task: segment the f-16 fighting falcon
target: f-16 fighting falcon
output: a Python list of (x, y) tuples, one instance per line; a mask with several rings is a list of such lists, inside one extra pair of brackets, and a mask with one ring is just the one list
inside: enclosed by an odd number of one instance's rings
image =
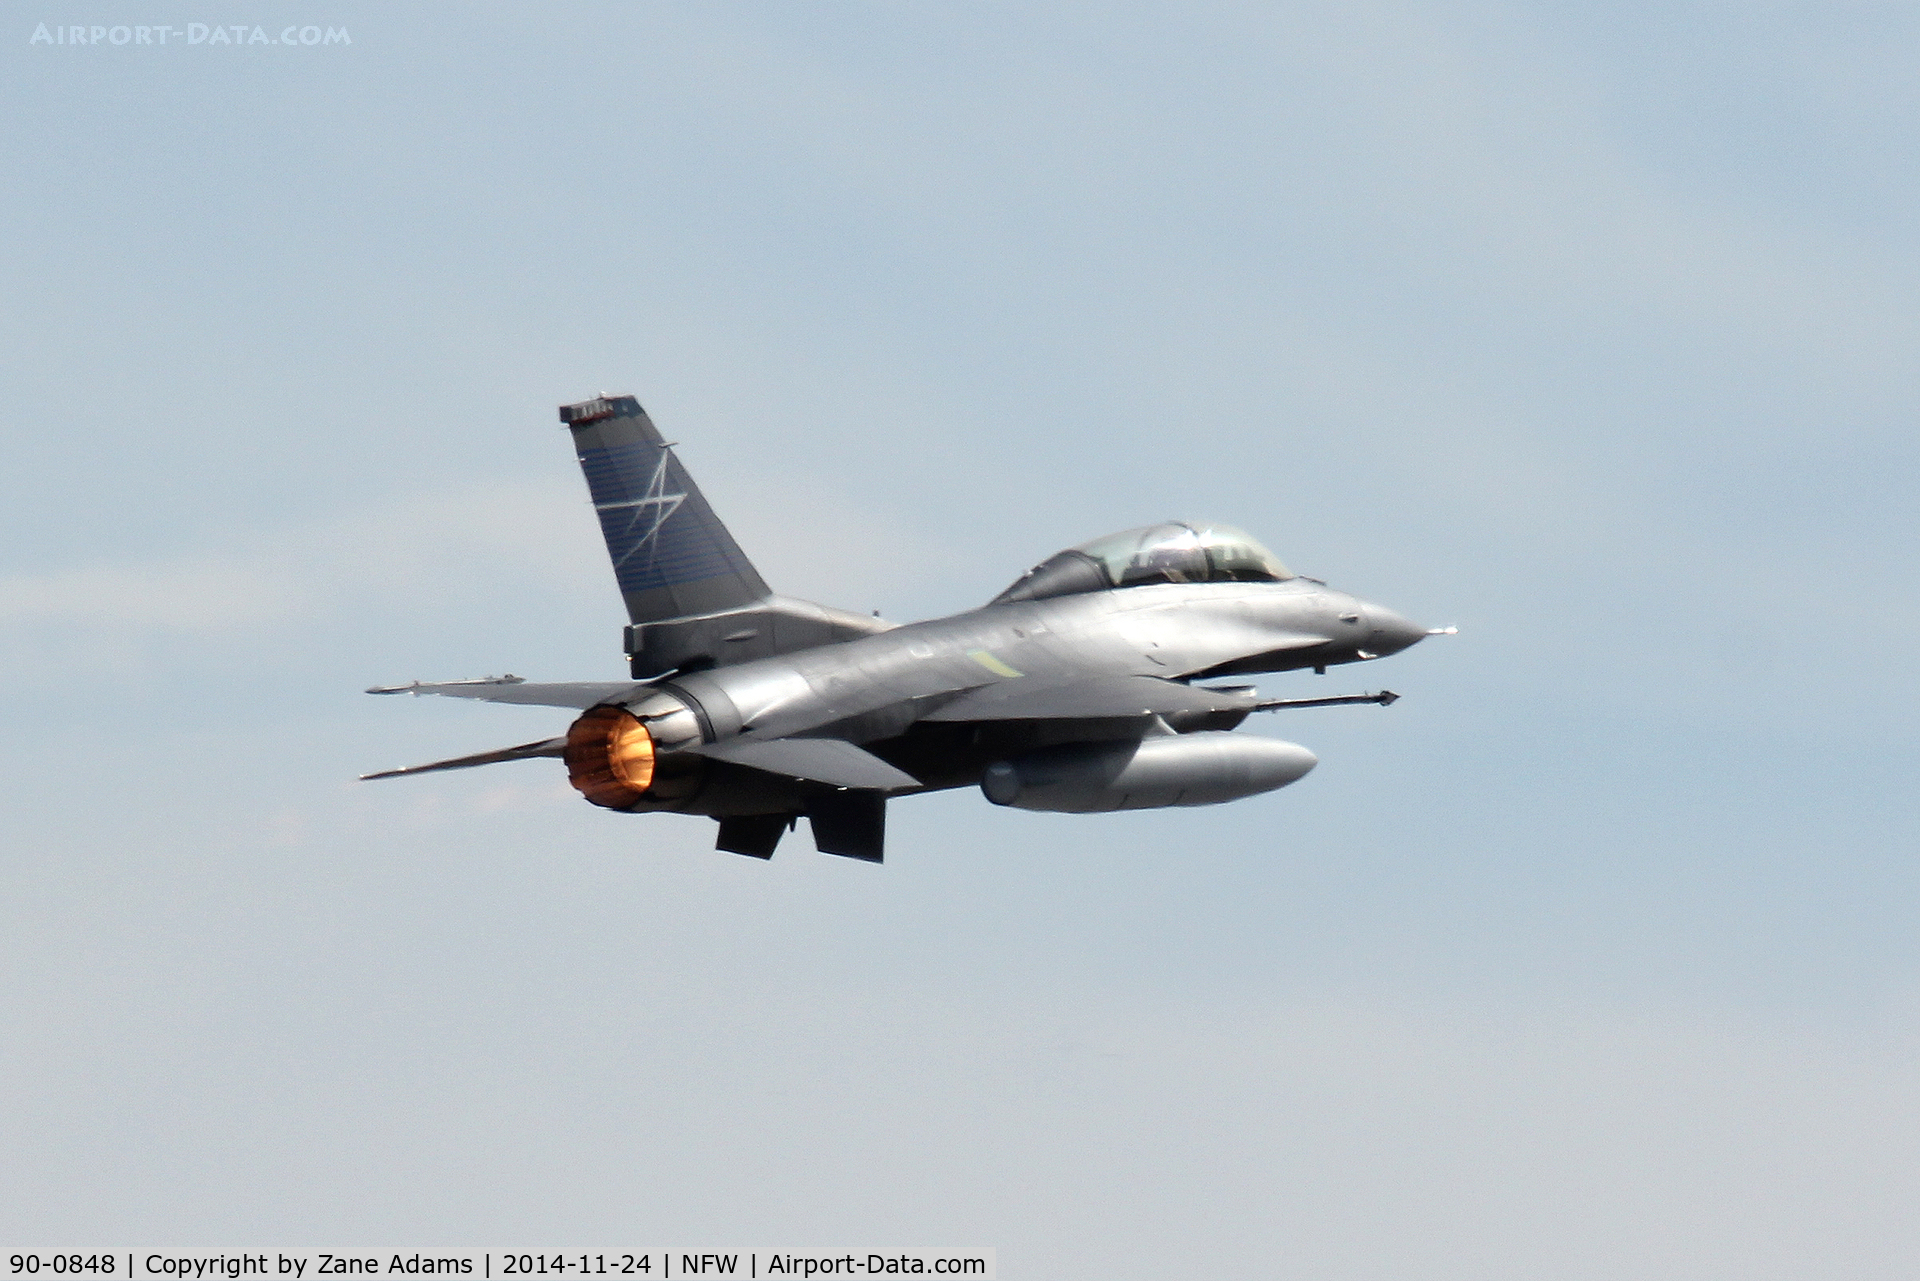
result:
[(1377, 660), (1437, 633), (1289, 569), (1240, 529), (1206, 522), (1160, 524), (1102, 537), (1043, 560), (983, 607), (905, 626), (772, 593), (634, 397), (603, 397), (559, 409), (579, 458), (631, 622), (624, 632), (631, 680), (537, 684), (515, 676), (373, 688), (371, 694), (431, 694), (578, 710), (563, 736), (499, 750), (364, 776), (379, 779), (545, 756), (563, 760), (572, 786), (594, 805), (631, 813), (674, 811), (718, 820), (717, 849), (765, 859), (804, 815), (819, 851), (879, 863), (889, 798), (975, 785), (996, 805), (1069, 813), (1215, 804), (1274, 790), (1302, 778), (1318, 761), (1301, 745), (1233, 731), (1254, 711), (1345, 703), (1392, 703), (1394, 693), (1262, 701), (1251, 685), (1194, 682)]

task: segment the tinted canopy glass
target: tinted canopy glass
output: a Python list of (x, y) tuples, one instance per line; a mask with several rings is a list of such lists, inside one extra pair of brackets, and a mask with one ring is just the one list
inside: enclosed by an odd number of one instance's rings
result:
[(1106, 536), (1060, 553), (1035, 567), (993, 601), (997, 604), (1151, 583), (1187, 583), (1245, 581), (1281, 582), (1293, 576), (1275, 556), (1242, 530), (1222, 524), (1195, 525), (1175, 522), (1144, 527)]

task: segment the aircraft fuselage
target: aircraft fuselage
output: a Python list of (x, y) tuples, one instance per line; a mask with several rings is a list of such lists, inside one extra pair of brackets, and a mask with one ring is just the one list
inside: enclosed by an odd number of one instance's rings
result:
[(1024, 689), (1082, 680), (1095, 675), (1178, 680), (1335, 666), (1399, 652), (1426, 634), (1396, 613), (1307, 578), (1277, 583), (1152, 584), (1042, 600), (995, 605), (818, 648), (669, 678), (655, 688), (679, 694), (700, 709), (703, 741), (773, 741), (800, 734), (854, 742), (907, 769), (931, 789), (975, 784), (986, 759), (1019, 747), (1071, 740), (1087, 726), (1045, 721), (1027, 727), (996, 725), (993, 738), (944, 769), (931, 766), (975, 727), (929, 720), (956, 697), (986, 686), (1018, 681)]

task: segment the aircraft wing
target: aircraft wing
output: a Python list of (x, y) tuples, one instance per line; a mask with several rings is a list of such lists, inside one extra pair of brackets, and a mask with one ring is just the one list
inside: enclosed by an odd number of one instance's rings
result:
[(1255, 700), (1251, 693), (1230, 693), (1191, 686), (1150, 676), (1111, 676), (1052, 683), (1033, 683), (1023, 680), (1006, 680), (972, 690), (920, 719), (938, 722), (1124, 718), (1198, 711), (1251, 710)]
[(517, 676), (433, 683), (412, 682), (407, 685), (369, 688), (366, 692), (372, 694), (430, 694), (505, 703), (585, 709), (604, 703), (618, 702), (645, 683), (632, 681), (533, 683)]
[(687, 750), (714, 759), (723, 760), (772, 773), (848, 788), (872, 791), (894, 791), (919, 787), (921, 782), (852, 743), (833, 739), (786, 738), (767, 741), (752, 741), (737, 739)]

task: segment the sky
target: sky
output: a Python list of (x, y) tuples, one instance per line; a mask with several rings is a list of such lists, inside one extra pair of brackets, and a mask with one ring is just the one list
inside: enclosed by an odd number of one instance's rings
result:
[[(16, 11), (2, 28), (0, 619), (6, 848), (0, 913), (0, 1240), (43, 1247), (994, 1248), (1007, 1278), (1910, 1278), (1920, 1266), (1920, 874), (1915, 870), (1916, 404), (1920, 402), (1920, 16), (1882, 3), (990, 3), (284, 5), (218, 12)], [(1168, 517), (1246, 526), (1296, 569), (1459, 634), (1367, 667), (1264, 678), (1271, 697), (1397, 689), (1398, 705), (1286, 712), (1247, 728), (1307, 744), (1322, 764), (1297, 786), (1225, 807), (1100, 816), (1026, 815), (959, 791), (894, 804), (883, 867), (819, 855), (795, 837), (768, 864), (713, 852), (710, 820), (595, 811), (547, 760), (365, 785), (357, 774), (550, 736), (566, 712), (360, 695), (411, 678), (618, 679), (622, 612), (556, 407), (600, 392), (637, 394), (777, 590), (903, 621), (973, 608), (1057, 548)], [(34, 28), (135, 21), (344, 28), (323, 45), (35, 44)]]

